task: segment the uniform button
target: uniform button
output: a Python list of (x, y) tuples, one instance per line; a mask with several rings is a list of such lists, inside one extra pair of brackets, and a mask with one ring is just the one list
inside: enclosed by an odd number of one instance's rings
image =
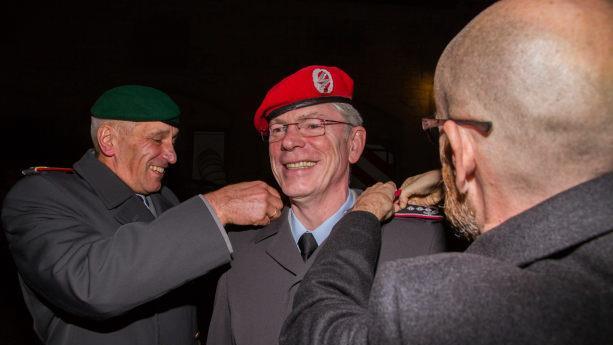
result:
[(194, 339), (199, 339), (200, 335), (199, 331), (196, 331), (194, 335)]

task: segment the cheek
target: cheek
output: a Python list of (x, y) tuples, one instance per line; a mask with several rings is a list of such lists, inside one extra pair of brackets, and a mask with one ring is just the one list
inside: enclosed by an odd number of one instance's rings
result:
[(277, 178), (278, 176), (278, 171), (281, 167), (281, 165), (279, 162), (279, 149), (271, 145), (269, 145), (269, 161), (271, 169), (273, 173)]
[(330, 167), (336, 172), (340, 173), (344, 170), (345, 166), (350, 165), (349, 156), (350, 154), (348, 150), (348, 146), (343, 143), (335, 145), (331, 145), (328, 149), (329, 155)]

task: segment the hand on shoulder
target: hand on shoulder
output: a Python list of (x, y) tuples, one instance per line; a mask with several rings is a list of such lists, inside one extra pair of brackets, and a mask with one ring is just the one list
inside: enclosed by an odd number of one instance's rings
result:
[(215, 211), (222, 224), (251, 225), (266, 225), (280, 216), (283, 205), (280, 195), (277, 190), (262, 181), (250, 181), (229, 185), (204, 195), (207, 200)]

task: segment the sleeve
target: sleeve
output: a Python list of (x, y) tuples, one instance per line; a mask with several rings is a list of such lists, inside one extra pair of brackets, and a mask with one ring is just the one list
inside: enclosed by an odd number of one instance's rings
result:
[(199, 195), (204, 204), (207, 208), (212, 217), (220, 232), (227, 246), (230, 253), (233, 253), (233, 249), (231, 243), (231, 242), (225, 229), (221, 223), (221, 222), (217, 216), (213, 208), (205, 197), (201, 194)]
[(120, 314), (153, 299), (206, 273), (230, 260), (230, 253), (212, 217), (197, 196), (166, 211), (150, 223), (139, 222), (127, 223), (108, 234), (109, 224), (98, 224), (84, 208), (75, 207), (76, 203), (85, 202), (77, 196), (67, 194), (45, 178), (31, 177), (20, 181), (5, 199), (2, 216), (3, 223), (15, 262), (25, 283), (49, 302), (63, 310), (78, 316), (95, 319), (106, 319)]
[(368, 327), (371, 322), (368, 310), (368, 301), (372, 283), (375, 272), (381, 239), (379, 221), (370, 213), (359, 211), (347, 213), (337, 224), (301, 283), (294, 300), (293, 308), (282, 329), (280, 340), (280, 345), (356, 345), (367, 344)]
[(528, 270), (490, 257), (464, 253), (444, 253), (392, 261), (384, 264), (373, 280), (379, 238), (377, 222), (374, 216), (351, 212), (340, 221), (302, 282), (295, 297), (293, 308), (281, 331), (280, 345), (451, 344), (465, 344), (482, 345), (503, 343), (508, 344), (610, 344), (612, 306), (611, 291), (597, 284), (586, 274), (586, 270), (564, 265), (551, 258)]
[(380, 266), (386, 262), (398, 259), (414, 257), (436, 253), (443, 252), (447, 249), (445, 231), (441, 222), (414, 218), (397, 218), (383, 225), (382, 230), (382, 241), (378, 265)]
[(233, 345), (233, 339), (229, 303), (227, 287), (227, 277), (228, 273), (226, 272), (221, 277), (218, 282), (215, 297), (212, 316), (208, 331), (207, 340), (206, 344), (213, 345)]

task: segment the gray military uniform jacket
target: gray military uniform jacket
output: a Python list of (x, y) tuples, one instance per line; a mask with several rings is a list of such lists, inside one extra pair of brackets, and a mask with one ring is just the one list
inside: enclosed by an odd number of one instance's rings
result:
[[(296, 290), (320, 249), (327, 246), (325, 241), (305, 263), (302, 259), (291, 232), (287, 207), (279, 218), (263, 229), (238, 232), (230, 232), (234, 252), (231, 270), (224, 273), (218, 283), (213, 314), (209, 329), (207, 345), (235, 344), (240, 345), (277, 345), (282, 324), (291, 310), (293, 298)], [(441, 222), (411, 218), (398, 218), (383, 226), (383, 238), (380, 262), (401, 258), (440, 252), (445, 250), (445, 235)]]
[(23, 178), (11, 189), (4, 202), (2, 219), (12, 254), (20, 275), (25, 302), (33, 318), (35, 331), (45, 344), (106, 345), (196, 344), (196, 312), (183, 287), (174, 290), (230, 260), (230, 253), (217, 225), (198, 195), (180, 204), (174, 194), (165, 187), (151, 198), (160, 215), (155, 219), (140, 199), (115, 175), (95, 158), (93, 151), (89, 151), (74, 166), (74, 174), (49, 172)]
[(281, 345), (416, 344), (522, 344), (612, 344), (613, 338), (613, 176), (611, 173), (563, 192), (512, 218), (481, 236), (463, 253), (448, 253), (386, 263), (373, 280), (380, 238), (378, 221), (370, 213), (356, 212), (349, 214), (340, 221), (297, 292), (293, 311), (287, 320), (281, 337)]

